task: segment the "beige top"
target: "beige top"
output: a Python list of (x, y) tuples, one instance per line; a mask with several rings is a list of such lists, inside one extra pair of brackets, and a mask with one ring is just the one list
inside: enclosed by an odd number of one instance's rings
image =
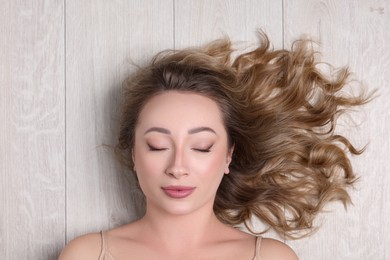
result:
[[(101, 231), (101, 244), (102, 246), (100, 256), (99, 255), (99, 260), (115, 260), (115, 258), (109, 251), (107, 247), (107, 241), (106, 243), (105, 235), (103, 231)], [(255, 255), (252, 260), (261, 260), (260, 254), (259, 254), (262, 237), (261, 236), (257, 236), (259, 237), (256, 237), (255, 254)]]

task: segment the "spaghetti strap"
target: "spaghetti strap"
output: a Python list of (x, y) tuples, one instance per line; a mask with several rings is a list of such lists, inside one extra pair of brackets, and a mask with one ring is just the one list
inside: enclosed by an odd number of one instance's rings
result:
[(253, 259), (254, 260), (261, 260), (260, 253), (260, 249), (262, 238), (261, 236), (257, 236), (256, 238), (255, 249), (255, 255)]
[(101, 239), (101, 250), (98, 260), (103, 260), (104, 258), (105, 253), (106, 249), (106, 247), (104, 235), (103, 231), (100, 231)]
[(101, 237), (101, 251), (98, 260), (115, 260), (115, 258), (110, 252), (108, 248), (108, 245), (107, 238), (104, 231), (100, 231)]

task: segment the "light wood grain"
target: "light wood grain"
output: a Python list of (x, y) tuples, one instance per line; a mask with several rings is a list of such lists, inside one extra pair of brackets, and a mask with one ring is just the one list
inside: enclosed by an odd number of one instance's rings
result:
[(270, 37), (275, 47), (281, 47), (283, 43), (282, 36), (282, 32), (283, 28), (282, 23), (282, 0), (273, 1), (269, 0), (265, 1), (249, 0), (240, 1), (234, 0), (225, 1), (223, 0), (215, 0), (211, 1), (203, 0), (196, 1), (186, 0), (175, 1), (175, 47), (179, 48), (203, 44), (208, 42), (225, 36), (229, 36), (233, 42), (241, 42), (256, 43), (258, 39), (256, 32), (259, 29), (264, 30)]
[(298, 252), (302, 259), (388, 259), (390, 252), (387, 245), (390, 245), (390, 225), (387, 219), (390, 215), (390, 180), (388, 159), (390, 154), (389, 132), (390, 126), (390, 106), (387, 100), (390, 95), (390, 90), (388, 86), (390, 79), (390, 55), (389, 48), (390, 34), (387, 28), (390, 23), (390, 3), (386, 1), (300, 1), (285, 1), (285, 34), (286, 44), (290, 43), (298, 36), (302, 34), (308, 34), (320, 41), (324, 59), (337, 66), (349, 65), (357, 78), (365, 83), (371, 89), (378, 88), (380, 96), (370, 104), (365, 107), (362, 113), (354, 113), (353, 118), (357, 125), (352, 124), (350, 120), (344, 120), (341, 131), (348, 135), (354, 142), (362, 147), (365, 143), (369, 142), (369, 146), (364, 154), (358, 158), (352, 158), (357, 172), (361, 177), (352, 195), (354, 204), (346, 213), (340, 205), (330, 205), (332, 212), (324, 214), (319, 222), (324, 224), (317, 234), (304, 240), (291, 243)]
[[(276, 48), (287, 47), (302, 34), (309, 35), (320, 41), (324, 60), (337, 66), (350, 65), (356, 76), (372, 89), (377, 88), (379, 96), (360, 113), (353, 113), (354, 124), (345, 117), (338, 131), (347, 133), (357, 145), (369, 144), (365, 154), (352, 160), (361, 178), (352, 194), (354, 205), (346, 213), (340, 204), (328, 205), (331, 212), (320, 215), (317, 222), (323, 226), (315, 235), (303, 240), (288, 242), (302, 259), (386, 259), (390, 257), (390, 225), (388, 221), (390, 214), (390, 165), (388, 161), (390, 153), (389, 131), (390, 127), (390, 106), (388, 100), (390, 96), (390, 53), (388, 46), (390, 39), (390, 2), (385, 0), (330, 1), (236, 0), (177, 0), (53, 1), (34, 1), (2, 1), (0, 12), (0, 151), (0, 256), (5, 259), (56, 259), (65, 242), (84, 233), (110, 228), (137, 218), (142, 210), (139, 195), (130, 174), (119, 167), (110, 150), (101, 145), (114, 145), (117, 132), (119, 91), (122, 80), (134, 70), (132, 62), (143, 64), (154, 54), (162, 49), (195, 46), (226, 35), (234, 41), (256, 42), (256, 29), (263, 28)], [(256, 227), (261, 228), (263, 224), (256, 222)], [(273, 232), (265, 236), (277, 237)]]
[(60, 249), (64, 246), (65, 214), (65, 154), (64, 67), (64, 1), (40, 1), (28, 2), (2, 1), (0, 12), (0, 72), (0, 171), (0, 254), (2, 259), (55, 259)]
[(67, 99), (67, 236), (67, 240), (88, 232), (111, 228), (135, 219), (139, 216), (139, 196), (133, 184), (127, 182), (131, 173), (121, 171), (112, 155), (112, 151), (101, 146), (115, 144), (118, 127), (118, 104), (120, 97), (120, 87), (123, 80), (134, 68), (132, 62), (141, 64), (162, 49), (173, 48), (173, 2), (169, 0), (163, 1), (128, 1), (67, 1)]

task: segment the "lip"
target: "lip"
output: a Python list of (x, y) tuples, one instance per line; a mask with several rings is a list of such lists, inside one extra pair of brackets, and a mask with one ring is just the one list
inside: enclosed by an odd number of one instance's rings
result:
[(172, 198), (178, 199), (187, 197), (192, 194), (195, 189), (195, 187), (187, 186), (165, 186), (167, 187), (162, 187), (162, 189), (166, 195)]

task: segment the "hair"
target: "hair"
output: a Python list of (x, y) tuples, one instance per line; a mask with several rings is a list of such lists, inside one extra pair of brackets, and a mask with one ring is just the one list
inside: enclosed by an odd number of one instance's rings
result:
[(135, 165), (132, 159), (132, 151), (138, 117), (142, 109), (151, 97), (167, 91), (193, 92), (210, 98), (217, 103), (221, 111), (230, 146), (234, 145), (234, 151), (230, 168), (230, 174), (224, 176), (217, 192), (214, 207), (215, 214), (222, 222), (232, 225), (245, 224), (249, 231), (256, 233), (248, 224), (252, 217), (259, 218), (281, 235), (290, 238), (298, 238), (308, 234), (314, 230), (313, 220), (327, 202), (337, 200), (347, 205), (351, 201), (347, 189), (357, 180), (347, 154), (359, 154), (363, 151), (356, 149), (346, 137), (335, 133), (336, 122), (340, 114), (352, 107), (364, 104), (368, 99), (362, 94), (353, 97), (342, 93), (343, 88), (350, 83), (350, 73), (346, 67), (326, 76), (319, 68), (318, 53), (313, 50), (312, 41), (306, 40), (297, 40), (292, 46), (291, 50), (273, 50), (266, 35), (260, 32), (260, 43), (255, 49), (237, 55), (228, 39), (217, 40), (199, 48), (163, 51), (155, 56), (147, 66), (141, 68), (124, 82), (123, 100), (119, 138), (116, 150), (120, 160), (131, 168)]

